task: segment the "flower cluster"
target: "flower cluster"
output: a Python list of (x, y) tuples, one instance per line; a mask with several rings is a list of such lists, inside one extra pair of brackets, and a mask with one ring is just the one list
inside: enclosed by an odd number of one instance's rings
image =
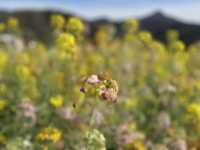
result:
[(66, 28), (68, 32), (73, 33), (76, 35), (77, 35), (81, 34), (84, 30), (84, 26), (82, 22), (79, 18), (73, 17), (71, 18), (67, 21)]
[(81, 87), (81, 92), (97, 95), (103, 100), (104, 100), (115, 103), (117, 101), (118, 89), (118, 85), (116, 81), (112, 79), (108, 78), (104, 76), (94, 74), (87, 77), (85, 78), (83, 82), (83, 87)]
[(64, 27), (65, 23), (65, 19), (62, 15), (56, 14), (52, 16), (51, 19), (51, 23), (52, 27), (54, 27), (56, 29), (62, 29)]
[(37, 140), (42, 141), (51, 141), (55, 143), (59, 141), (61, 139), (62, 135), (60, 130), (56, 128), (48, 127), (50, 128), (46, 128), (37, 134)]
[(63, 106), (64, 101), (62, 96), (60, 95), (56, 95), (58, 96), (52, 97), (50, 99), (50, 103), (53, 107), (58, 108)]

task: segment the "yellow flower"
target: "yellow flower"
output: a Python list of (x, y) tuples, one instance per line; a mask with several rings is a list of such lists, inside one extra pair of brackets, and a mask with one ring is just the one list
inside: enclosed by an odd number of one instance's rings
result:
[(2, 51), (0, 51), (0, 68), (1, 70), (5, 68), (4, 67), (6, 64), (8, 60), (8, 57), (6, 53)]
[(197, 119), (197, 121), (200, 121), (200, 104), (198, 103), (193, 103), (188, 106), (188, 111), (189, 115), (190, 115)]
[(55, 143), (59, 141), (61, 138), (62, 134), (58, 129), (54, 128), (53, 128), (50, 135), (50, 139)]
[(38, 141), (44, 141), (49, 139), (49, 137), (48, 133), (44, 132), (40, 132), (37, 136), (38, 137), (36, 137)]
[(179, 41), (175, 41), (171, 43), (170, 48), (172, 51), (183, 51), (185, 49), (185, 45), (182, 41), (178, 40)]
[(5, 84), (0, 84), (0, 94), (5, 94), (6, 90), (6, 88)]
[(0, 23), (0, 32), (3, 32), (5, 29), (5, 24), (4, 23)]
[(58, 39), (57, 37), (56, 43), (59, 49), (60, 48), (61, 50), (65, 50), (73, 47), (76, 45), (75, 38), (72, 34), (68, 33), (61, 33), (60, 35), (59, 33)]
[(62, 15), (56, 14), (57, 15), (52, 15), (51, 20), (51, 25), (56, 29), (62, 29), (63, 28), (65, 23), (65, 19)]
[(174, 30), (168, 30), (166, 34), (166, 35), (168, 42), (172, 42), (178, 40), (179, 39), (179, 35), (178, 31)]
[(129, 148), (133, 148), (135, 150), (147, 150), (147, 149), (145, 145), (142, 141), (138, 140), (135, 140), (128, 145)]
[(84, 30), (84, 26), (82, 22), (79, 18), (73, 17), (69, 19), (66, 26), (66, 29), (72, 33), (76, 33), (74, 34), (78, 33), (82, 33)]
[(152, 36), (150, 32), (145, 31), (141, 31), (139, 34), (139, 37), (142, 42), (143, 40), (143, 42), (148, 44), (149, 43), (152, 41)]
[(105, 46), (109, 39), (108, 32), (101, 28), (95, 33), (95, 41), (98, 45), (103, 46)]
[(60, 51), (64, 51), (65, 52), (60, 52), (59, 56), (61, 60), (64, 60), (66, 58), (76, 58), (77, 50), (77, 48), (75, 38), (72, 34), (68, 33), (63, 33), (59, 34), (59, 35), (56, 41), (57, 47), (58, 47)]
[(64, 101), (62, 96), (60, 95), (56, 95), (58, 96), (52, 97), (50, 99), (50, 103), (53, 107), (58, 108), (63, 106)]
[(30, 54), (29, 54), (25, 52), (22, 52), (24, 53), (19, 53), (21, 54), (17, 55), (17, 60), (19, 63), (26, 64), (30, 64), (31, 63), (31, 59)]
[(39, 133), (37, 134), (36, 139), (39, 141), (44, 142), (42, 141), (46, 141), (48, 140), (53, 142), (54, 143), (58, 142), (61, 138), (62, 136), (62, 134), (60, 130), (56, 128), (49, 127), (44, 129)]
[(28, 79), (31, 75), (31, 71), (30, 70), (27, 66), (23, 65), (18, 65), (16, 68), (16, 75), (20, 78), (24, 79)]
[(194, 85), (199, 91), (200, 89), (200, 80), (197, 80)]
[(0, 145), (3, 144), (7, 143), (6, 142), (6, 137), (2, 134), (0, 132)]
[(44, 144), (42, 145), (41, 146), (42, 150), (48, 150), (48, 145)]
[(12, 30), (16, 30), (18, 28), (19, 24), (18, 19), (13, 17), (10, 17), (7, 22), (7, 24), (8, 28)]
[(6, 106), (6, 101), (2, 99), (0, 99), (0, 111), (4, 109)]
[(134, 141), (134, 146), (136, 150), (146, 150), (146, 149), (145, 145), (141, 142), (140, 141), (136, 141), (135, 143)]
[(138, 100), (136, 99), (128, 99), (124, 101), (125, 107), (128, 109), (132, 109), (137, 107), (138, 105)]
[(135, 19), (131, 18), (133, 19), (129, 19), (124, 23), (124, 27), (126, 31), (130, 33), (134, 32), (138, 29), (139, 25), (139, 22)]

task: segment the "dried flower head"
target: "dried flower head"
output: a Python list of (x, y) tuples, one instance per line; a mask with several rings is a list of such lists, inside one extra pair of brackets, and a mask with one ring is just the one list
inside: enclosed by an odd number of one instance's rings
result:
[[(26, 128), (32, 128), (36, 123), (37, 118), (36, 113), (35, 107), (32, 103), (24, 101), (24, 102), (19, 103), (17, 106), (17, 118), (22, 119), (24, 119), (22, 120), (26, 122), (23, 122), (23, 126)], [(29, 120), (28, 122), (26, 121)]]
[(82, 92), (91, 95), (99, 96), (102, 100), (110, 101), (111, 102), (115, 102), (117, 101), (118, 89), (118, 85), (116, 81), (112, 79), (107, 75), (102, 75), (104, 74), (97, 75), (93, 74), (88, 77), (85, 77), (83, 81), (83, 85), (80, 90)]

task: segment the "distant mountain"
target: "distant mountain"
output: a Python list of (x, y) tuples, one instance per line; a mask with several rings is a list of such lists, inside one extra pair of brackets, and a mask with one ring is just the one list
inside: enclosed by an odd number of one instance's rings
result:
[[(139, 18), (140, 24), (140, 29), (149, 31), (153, 34), (156, 39), (163, 41), (165, 41), (165, 32), (170, 29), (175, 29), (179, 31), (181, 39), (187, 44), (200, 40), (200, 25), (196, 25), (192, 24), (184, 23), (175, 19), (165, 15), (160, 12), (156, 12), (151, 15), (143, 18)], [(41, 40), (45, 42), (49, 42), (51, 38), (50, 32), (51, 30), (49, 22), (51, 14), (60, 13), (66, 17), (74, 16), (73, 14), (53, 11), (33, 11), (27, 10), (29, 11), (13, 11), (15, 12), (0, 11), (0, 21), (4, 21), (10, 16), (14, 16), (18, 18), (21, 24), (23, 31), (25, 39), (37, 39)], [(117, 35), (121, 35), (122, 29), (122, 23), (121, 21), (117, 22), (113, 22), (112, 20), (106, 19), (101, 19), (90, 21), (83, 19), (83, 20), (87, 26), (89, 36), (90, 35), (95, 32), (99, 25), (105, 24), (109, 24), (115, 26), (117, 30)]]
[(167, 16), (159, 12), (156, 12), (156, 13), (141, 19), (140, 20), (141, 29), (144, 29), (150, 31), (154, 36), (156, 38), (162, 41), (165, 41), (165, 32), (170, 29), (176, 29), (180, 34), (180, 38), (187, 44), (189, 44), (197, 41), (200, 40), (200, 25), (197, 25), (185, 23), (177, 20), (173, 18)]

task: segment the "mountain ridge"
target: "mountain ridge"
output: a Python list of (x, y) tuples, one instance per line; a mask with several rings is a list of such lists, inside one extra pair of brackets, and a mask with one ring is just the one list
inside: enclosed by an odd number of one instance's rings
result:
[[(175, 29), (179, 31), (181, 40), (183, 40), (186, 44), (190, 44), (192, 43), (200, 40), (200, 25), (190, 23), (186, 23), (172, 17), (168, 15), (166, 15), (160, 11), (158, 11), (146, 16), (138, 19), (140, 22), (140, 29), (142, 30), (146, 30), (151, 32), (155, 38), (164, 42), (166, 41), (165, 38), (165, 32), (170, 29)], [(50, 38), (50, 31), (51, 29), (49, 24), (50, 16), (53, 14), (57, 13), (61, 14), (67, 18), (73, 16), (78, 16), (74, 14), (67, 12), (48, 10), (41, 11), (31, 10), (23, 10), (11, 11), (11, 12), (3, 10), (0, 10), (0, 21), (5, 21), (8, 17), (13, 16), (19, 19), (22, 28), (25, 34), (26, 39), (38, 39), (45, 42), (48, 42)], [(122, 32), (122, 21), (124, 20), (118, 21), (114, 21), (110, 19), (106, 18), (101, 18), (93, 20), (89, 20), (82, 18), (81, 19), (88, 25), (90, 32), (95, 32), (99, 25), (106, 24), (110, 24), (116, 27), (118, 33)]]

